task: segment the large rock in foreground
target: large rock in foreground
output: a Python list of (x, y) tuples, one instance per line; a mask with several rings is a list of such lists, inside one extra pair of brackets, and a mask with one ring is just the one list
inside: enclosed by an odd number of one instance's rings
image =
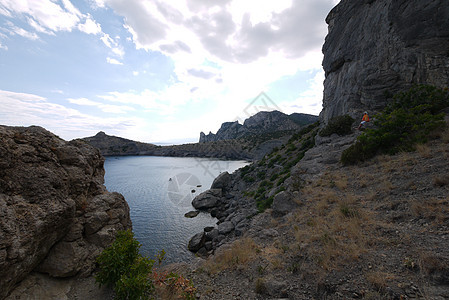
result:
[(324, 88), (323, 110), (320, 115), (321, 119), (326, 122), (332, 117), (347, 114), (361, 119), (360, 113), (366, 110), (372, 112), (383, 108), (389, 95), (408, 89), (413, 84), (428, 84), (447, 88), (449, 81), (449, 4), (447, 0), (342, 0), (329, 14), (326, 20), (330, 28), (323, 49), (324, 56), (323, 65), (326, 76)]
[(52, 277), (88, 276), (95, 267), (95, 257), (113, 241), (116, 231), (131, 228), (128, 205), (122, 195), (108, 192), (104, 186), (104, 159), (98, 150), (81, 141), (66, 142), (41, 127), (14, 127), (0, 126), (0, 299), (4, 298), (12, 289), (14, 285), (23, 279), (33, 270), (50, 274)]
[(220, 199), (222, 195), (222, 190), (220, 189), (210, 189), (200, 194), (194, 198), (192, 202), (192, 206), (196, 209), (201, 210), (205, 210), (216, 207), (220, 202)]

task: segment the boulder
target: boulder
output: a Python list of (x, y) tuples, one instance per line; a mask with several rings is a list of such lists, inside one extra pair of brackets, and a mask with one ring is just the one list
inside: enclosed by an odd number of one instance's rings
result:
[(222, 193), (221, 189), (210, 189), (200, 194), (193, 199), (192, 204), (193, 207), (199, 210), (206, 210), (214, 207), (218, 205), (219, 204)]
[(195, 234), (190, 240), (188, 244), (188, 249), (192, 252), (196, 252), (203, 247), (206, 241), (206, 236), (204, 232), (200, 232), (200, 233)]
[(234, 230), (235, 227), (233, 223), (229, 221), (225, 221), (227, 222), (220, 223), (218, 226), (218, 231), (220, 235), (225, 235), (229, 233)]
[(222, 189), (222, 191), (226, 191), (229, 187), (231, 183), (232, 178), (230, 174), (227, 172), (223, 172), (214, 180), (211, 186), (211, 189)]
[(206, 239), (207, 241), (211, 241), (215, 238), (218, 237), (219, 233), (218, 229), (215, 228), (209, 232), (206, 232)]
[(184, 216), (187, 218), (194, 218), (194, 217), (198, 216), (199, 212), (200, 211), (189, 211), (191, 212), (187, 212)]
[(298, 205), (293, 199), (293, 198), (292, 194), (286, 191), (282, 191), (276, 195), (275, 196), (273, 200), (272, 207), (272, 215), (276, 217), (282, 216), (287, 214), (293, 210), (298, 207)]

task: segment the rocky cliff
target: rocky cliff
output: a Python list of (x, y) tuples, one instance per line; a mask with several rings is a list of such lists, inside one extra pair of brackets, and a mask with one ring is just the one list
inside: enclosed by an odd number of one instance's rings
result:
[(252, 116), (245, 120), (243, 125), (238, 123), (238, 121), (232, 122), (224, 122), (216, 134), (210, 133), (206, 135), (201, 131), (200, 136), (199, 143), (203, 143), (216, 141), (247, 138), (275, 133), (290, 132), (298, 130), (305, 125), (316, 122), (318, 120), (317, 116), (299, 113), (295, 113), (288, 115), (278, 111), (273, 111), (269, 112), (263, 111)]
[(325, 73), (323, 108), (320, 117), (325, 122), (336, 116), (346, 114), (359, 118), (359, 113), (365, 110), (372, 112), (384, 107), (390, 95), (408, 88), (413, 84), (429, 84), (441, 87), (447, 87), (449, 83), (449, 4), (447, 0), (342, 0), (329, 14), (326, 20), (329, 30), (323, 49), (324, 56), (323, 65)]
[(19, 282), (34, 270), (54, 277), (89, 276), (95, 267), (95, 257), (113, 241), (116, 231), (131, 227), (128, 205), (122, 195), (108, 192), (104, 186), (104, 159), (98, 150), (79, 140), (67, 142), (40, 127), (14, 127), (0, 126), (0, 299), (4, 298), (14, 287)]

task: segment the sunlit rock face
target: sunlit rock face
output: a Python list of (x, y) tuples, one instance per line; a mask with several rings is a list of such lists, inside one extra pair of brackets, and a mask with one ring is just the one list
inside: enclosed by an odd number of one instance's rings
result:
[(324, 56), (323, 65), (325, 73), (323, 109), (320, 118), (325, 122), (338, 115), (348, 114), (359, 118), (359, 113), (365, 111), (377, 111), (385, 106), (391, 94), (404, 90), (415, 84), (429, 84), (446, 88), (449, 84), (449, 4), (447, 0), (342, 0), (329, 14), (326, 20), (329, 30), (323, 49)]

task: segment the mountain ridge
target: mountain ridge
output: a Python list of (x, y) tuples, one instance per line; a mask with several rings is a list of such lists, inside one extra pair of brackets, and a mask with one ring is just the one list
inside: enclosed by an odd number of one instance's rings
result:
[(276, 132), (286, 132), (298, 130), (304, 126), (317, 121), (319, 117), (308, 114), (300, 113), (293, 113), (289, 115), (283, 113), (275, 110), (270, 112), (262, 111), (246, 119), (242, 125), (237, 121), (223, 123), (215, 135), (211, 131), (207, 135), (203, 132), (200, 133), (199, 143), (203, 143), (207, 142), (242, 138)]
[(216, 135), (212, 134), (208, 135), (200, 134), (200, 142), (187, 144), (166, 146), (160, 146), (149, 143), (137, 142), (129, 139), (108, 135), (101, 131), (94, 136), (80, 139), (99, 149), (102, 155), (107, 156), (129, 156), (133, 155), (160, 156), (189, 157), (201, 157), (225, 159), (260, 159), (275, 147), (279, 147), (288, 139), (290, 135), (299, 130), (305, 126), (318, 120), (318, 116), (296, 113), (289, 115), (284, 114), (278, 111), (261, 112), (245, 120), (243, 126), (237, 122), (224, 122)]

